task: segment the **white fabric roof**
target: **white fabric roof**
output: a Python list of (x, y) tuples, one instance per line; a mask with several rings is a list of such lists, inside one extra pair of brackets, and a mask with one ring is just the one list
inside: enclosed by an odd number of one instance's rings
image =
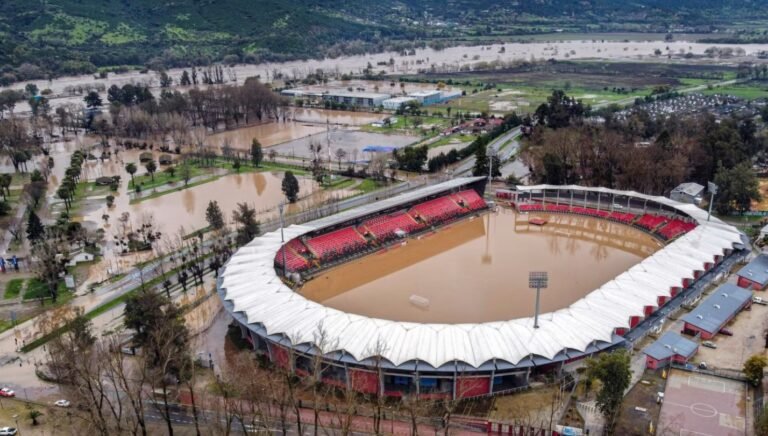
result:
[[(260, 323), (269, 334), (282, 334), (295, 345), (312, 343), (325, 354), (342, 350), (360, 361), (378, 354), (397, 365), (418, 359), (435, 367), (456, 361), (464, 362), (476, 368), (494, 358), (515, 364), (535, 354), (551, 360), (564, 349), (584, 351), (595, 341), (611, 342), (615, 327), (629, 328), (630, 316), (643, 316), (644, 306), (656, 306), (658, 296), (670, 296), (670, 286), (681, 286), (684, 278), (693, 278), (694, 270), (704, 270), (703, 265), (742, 242), (739, 231), (715, 218), (707, 222), (705, 212), (695, 206), (633, 192), (574, 186), (520, 186), (519, 190), (554, 189), (586, 190), (632, 196), (664, 204), (698, 220), (699, 226), (568, 307), (539, 317), (540, 329), (533, 329), (533, 318), (474, 324), (423, 324), (376, 319), (339, 311), (306, 299), (282, 283), (274, 268), (274, 258), (281, 246), (279, 230), (256, 238), (233, 255), (222, 271), (219, 286), (225, 299), (233, 303), (235, 312), (242, 312), (250, 323)], [(475, 181), (476, 178), (456, 179), (303, 225), (293, 225), (285, 229), (286, 240), (366, 214)], [(326, 338), (319, 345), (317, 337), (321, 325)]]

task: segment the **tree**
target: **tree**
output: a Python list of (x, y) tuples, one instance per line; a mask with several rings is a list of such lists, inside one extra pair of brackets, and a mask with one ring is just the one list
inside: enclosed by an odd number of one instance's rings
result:
[(180, 80), (180, 85), (183, 86), (187, 86), (191, 85), (191, 82), (189, 74), (187, 70), (183, 70)]
[(488, 164), (488, 160), (486, 146), (485, 144), (480, 144), (477, 148), (475, 154), (475, 162), (473, 170), (473, 176), (487, 176), (489, 171)]
[(345, 149), (341, 148), (337, 148), (334, 153), (338, 163), (338, 167), (340, 171), (341, 169), (341, 161), (347, 156), (347, 152)]
[(32, 426), (37, 426), (39, 423), (37, 419), (43, 415), (42, 412), (41, 412), (35, 409), (31, 409), (28, 414), (29, 418), (32, 422)]
[(39, 217), (34, 211), (30, 211), (29, 213), (26, 232), (27, 232), (27, 237), (29, 241), (34, 242), (39, 240), (44, 237), (45, 230), (43, 225)]
[(171, 77), (164, 71), (163, 70), (160, 74), (160, 78), (159, 79), (161, 88), (168, 88), (172, 85), (173, 81), (172, 77)]
[(151, 160), (150, 160), (145, 163), (145, 167), (147, 171), (150, 175), (153, 182), (154, 182), (154, 174), (157, 169), (157, 165), (153, 159)]
[(237, 208), (233, 213), (233, 219), (238, 226), (237, 229), (236, 241), (238, 245), (244, 245), (254, 239), (259, 232), (259, 223), (256, 219), (256, 213), (255, 208), (249, 207), (247, 203), (238, 203)]
[(98, 92), (94, 91), (90, 91), (84, 98), (84, 102), (85, 102), (87, 107), (92, 109), (101, 107), (103, 105), (102, 100)]
[(283, 178), (282, 183), (282, 190), (286, 197), (289, 202), (294, 203), (297, 201), (300, 188), (299, 183), (292, 171), (286, 171)]
[(164, 171), (168, 174), (170, 178), (173, 178), (175, 175), (176, 169), (173, 165), (169, 165)]
[(32, 254), (36, 260), (35, 265), (35, 276), (42, 282), (46, 284), (49, 294), (55, 304), (58, 294), (58, 285), (61, 280), (61, 275), (66, 272), (65, 264), (68, 260), (57, 238), (42, 238), (36, 240), (32, 248)]
[(129, 173), (131, 177), (131, 181), (132, 185), (135, 185), (134, 179), (134, 175), (137, 171), (137, 165), (131, 162), (125, 165), (125, 170)]
[(216, 200), (209, 201), (206, 211), (206, 219), (210, 227), (216, 230), (219, 230), (223, 228), (225, 224), (223, 214)]
[(12, 182), (12, 174), (0, 174), (0, 191), (2, 191), (3, 199), (7, 201), (7, 196), (10, 195), (9, 188)]
[(764, 374), (764, 369), (768, 364), (768, 357), (761, 355), (752, 355), (744, 364), (743, 371), (748, 381), (754, 386), (759, 386), (762, 381)]
[(180, 177), (184, 180), (184, 185), (187, 186), (192, 176), (192, 169), (188, 161), (184, 159), (179, 166), (180, 173)]
[(718, 193), (715, 198), (715, 206), (718, 212), (722, 214), (729, 213), (734, 210), (742, 213), (750, 209), (752, 200), (760, 200), (761, 197), (757, 178), (749, 163), (750, 162), (743, 162), (730, 169), (720, 166), (714, 180), (719, 188)]
[(610, 353), (602, 353), (596, 358), (592, 358), (587, 361), (587, 379), (600, 379), (601, 387), (597, 397), (597, 405), (599, 409), (605, 417), (608, 429), (610, 430), (614, 427), (625, 391), (629, 385), (631, 379), (630, 356), (623, 350)]
[(263, 150), (261, 144), (255, 137), (252, 141), (250, 152), (251, 158), (251, 162), (254, 167), (258, 167), (263, 160)]

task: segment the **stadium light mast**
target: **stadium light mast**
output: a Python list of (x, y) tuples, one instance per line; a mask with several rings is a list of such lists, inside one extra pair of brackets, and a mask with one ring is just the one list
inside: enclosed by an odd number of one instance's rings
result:
[(708, 189), (710, 192), (710, 203), (709, 201), (707, 220), (709, 223), (710, 219), (713, 205), (714, 201), (714, 197), (716, 194), (718, 190), (718, 186), (714, 183), (712, 182), (708, 182), (707, 185), (708, 185)]
[(287, 271), (286, 254), (286, 250), (284, 246), (285, 242), (284, 237), (284, 218), (283, 211), (284, 213), (285, 202), (281, 201), (278, 206), (280, 222), (281, 245), (283, 243), (282, 249), (283, 271), (283, 276), (286, 277)]
[(548, 272), (529, 272), (529, 289), (536, 289), (535, 315), (534, 316), (534, 328), (537, 329), (539, 328), (538, 321), (538, 317), (540, 309), (540, 293), (541, 289), (546, 289), (548, 286)]

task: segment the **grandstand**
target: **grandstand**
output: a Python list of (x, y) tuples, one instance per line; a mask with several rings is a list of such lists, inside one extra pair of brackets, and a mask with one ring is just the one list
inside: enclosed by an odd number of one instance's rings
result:
[[(539, 315), (539, 328), (534, 328), (532, 316), (493, 322), (435, 324), (372, 318), (339, 310), (308, 299), (285, 283), (280, 266), (284, 255), (286, 269), (302, 273), (303, 280), (312, 280), (313, 271), (352, 257), (374, 252), (404, 234), (412, 236), (472, 215), (487, 206), (477, 201), (484, 189), (485, 178), (466, 178), (433, 185), (307, 223), (284, 228), (287, 243), (281, 243), (280, 230), (257, 237), (232, 256), (219, 275), (217, 289), (224, 306), (254, 351), (301, 376), (318, 356), (323, 362), (322, 380), (331, 385), (345, 386), (365, 394), (400, 396), (410, 394), (433, 398), (473, 397), (508, 392), (527, 387), (533, 377), (561, 370), (569, 363), (603, 351), (628, 346), (625, 336), (674, 298), (683, 298), (691, 287), (711, 278), (706, 272), (745, 246), (743, 235), (735, 229), (693, 205), (632, 192), (574, 186), (519, 186), (503, 203), (516, 205), (518, 211), (582, 215), (632, 226), (667, 242), (661, 249), (566, 307)], [(493, 258), (494, 263), (511, 262), (515, 259)], [(321, 342), (317, 332), (321, 326), (324, 334)]]

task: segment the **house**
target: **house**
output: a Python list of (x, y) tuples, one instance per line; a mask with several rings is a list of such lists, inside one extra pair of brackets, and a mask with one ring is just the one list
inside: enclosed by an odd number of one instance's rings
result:
[(66, 266), (72, 267), (77, 265), (79, 263), (85, 262), (89, 262), (94, 260), (94, 255), (90, 253), (86, 252), (81, 252), (72, 256), (66, 264)]
[(681, 318), (684, 322), (683, 333), (693, 335), (700, 335), (702, 339), (712, 339), (730, 321), (742, 310), (750, 306), (752, 302), (752, 292), (730, 283), (725, 283), (719, 287), (693, 310)]
[(671, 191), (670, 198), (673, 200), (685, 203), (700, 205), (703, 199), (703, 195), (705, 190), (705, 187), (697, 183), (690, 182), (686, 183), (682, 183)]
[(764, 254), (760, 254), (737, 272), (738, 281), (737, 282), (738, 286), (747, 289), (757, 290), (761, 291), (765, 289), (768, 284), (768, 255)]
[(669, 366), (671, 362), (685, 364), (697, 353), (699, 345), (695, 342), (681, 336), (673, 332), (666, 332), (657, 340), (643, 350), (643, 352), (646, 356), (646, 368), (651, 369), (663, 368)]
[(407, 95), (417, 100), (422, 106), (427, 106), (437, 104), (444, 100), (440, 91), (435, 90), (433, 91), (422, 91), (414, 92)]

